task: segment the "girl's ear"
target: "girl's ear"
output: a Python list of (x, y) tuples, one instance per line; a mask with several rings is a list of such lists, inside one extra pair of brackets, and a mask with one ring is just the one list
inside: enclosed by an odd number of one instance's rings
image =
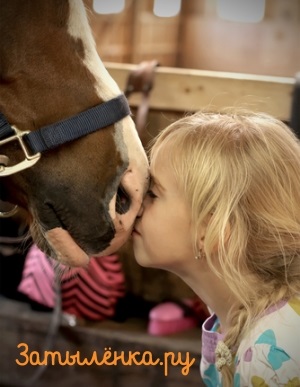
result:
[(198, 246), (199, 250), (202, 250), (203, 252), (204, 247), (205, 235), (206, 227), (201, 226), (199, 231), (198, 232)]
[[(199, 228), (198, 233), (198, 244), (199, 250), (203, 250), (204, 249), (204, 245), (207, 228), (208, 225), (214, 215), (213, 214), (209, 214), (207, 218), (201, 225)], [(224, 233), (224, 244), (226, 244), (230, 237), (231, 233), (231, 228), (229, 222), (226, 225)], [(213, 251), (216, 252), (218, 251), (218, 242)]]
[(211, 218), (211, 215), (210, 215), (203, 221), (198, 229), (198, 241), (197, 239), (198, 244), (198, 248), (203, 251), (204, 247), (204, 243), (206, 234), (207, 226)]

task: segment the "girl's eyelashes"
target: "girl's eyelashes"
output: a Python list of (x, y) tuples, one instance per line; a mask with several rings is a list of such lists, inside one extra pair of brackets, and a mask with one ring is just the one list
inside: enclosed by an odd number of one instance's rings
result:
[(147, 196), (152, 199), (156, 199), (158, 197), (153, 191), (154, 186), (155, 188), (155, 183), (151, 175), (150, 174), (150, 179), (149, 188), (147, 192)]
[(153, 199), (157, 198), (157, 194), (156, 196), (153, 191), (150, 189), (147, 191), (147, 195), (151, 198)]

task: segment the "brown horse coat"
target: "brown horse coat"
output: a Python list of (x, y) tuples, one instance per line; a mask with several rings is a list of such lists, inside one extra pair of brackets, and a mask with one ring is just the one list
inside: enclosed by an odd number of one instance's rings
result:
[[(43, 153), (41, 159), (32, 167), (10, 176), (1, 177), (1, 200), (16, 204), (23, 209), (31, 226), (31, 232), (36, 243), (44, 252), (66, 264), (76, 266), (85, 265), (91, 255), (107, 255), (116, 251), (129, 238), (134, 220), (139, 210), (148, 182), (148, 163), (131, 117), (127, 116), (114, 124), (79, 139)], [(8, 122), (22, 131), (35, 131), (42, 127), (70, 117), (119, 95), (121, 91), (104, 67), (97, 53), (83, 3), (79, 0), (10, 0), (1, 6), (0, 21), (0, 112), (4, 114)], [(17, 164), (25, 156), (15, 141), (1, 146), (0, 154), (9, 158), (9, 165)]]

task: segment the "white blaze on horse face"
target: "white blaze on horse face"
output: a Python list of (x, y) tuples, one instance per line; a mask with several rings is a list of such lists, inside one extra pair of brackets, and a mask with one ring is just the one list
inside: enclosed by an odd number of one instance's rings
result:
[(84, 64), (93, 75), (95, 77), (96, 81), (95, 89), (100, 98), (106, 101), (120, 94), (120, 89), (108, 72), (104, 66), (96, 50), (96, 46), (88, 20), (83, 2), (80, 0), (69, 0), (69, 4), (70, 12), (68, 24), (68, 33), (75, 39), (80, 39), (83, 43), (85, 53)]
[(145, 153), (141, 145), (138, 135), (131, 117), (127, 116), (124, 120), (116, 124), (117, 128), (117, 133), (122, 133), (124, 144), (124, 151), (127, 150), (129, 157), (129, 164), (121, 180), (121, 184), (122, 186), (129, 196), (131, 201), (130, 209), (125, 214), (120, 214), (116, 212), (116, 201), (117, 193), (112, 199), (109, 205), (109, 212), (115, 227), (116, 235), (109, 247), (105, 251), (101, 252), (101, 255), (106, 255), (111, 254), (123, 245), (129, 237), (132, 231), (133, 225), (142, 203), (145, 192), (148, 188), (149, 178), (148, 161)]
[[(122, 160), (129, 164), (121, 181), (122, 186), (130, 197), (131, 203), (130, 209), (124, 214), (118, 214), (116, 211), (116, 193), (109, 204), (109, 213), (115, 227), (116, 235), (109, 248), (98, 254), (103, 255), (113, 253), (124, 244), (130, 235), (135, 218), (139, 210), (146, 190), (148, 185), (148, 161), (132, 119), (129, 116), (115, 124), (115, 144)], [(97, 52), (95, 42), (86, 16), (86, 12), (82, 1), (78, 0), (69, 0), (70, 14), (68, 24), (68, 30), (71, 36), (76, 39), (80, 39), (83, 43), (85, 53), (83, 63), (95, 78), (95, 90), (100, 99), (106, 101), (121, 94), (121, 90), (105, 68)]]

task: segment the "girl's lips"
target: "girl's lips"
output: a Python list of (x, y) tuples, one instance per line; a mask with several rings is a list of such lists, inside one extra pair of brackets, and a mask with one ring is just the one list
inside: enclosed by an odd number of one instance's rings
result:
[(132, 235), (141, 235), (138, 230), (134, 228), (132, 232)]

